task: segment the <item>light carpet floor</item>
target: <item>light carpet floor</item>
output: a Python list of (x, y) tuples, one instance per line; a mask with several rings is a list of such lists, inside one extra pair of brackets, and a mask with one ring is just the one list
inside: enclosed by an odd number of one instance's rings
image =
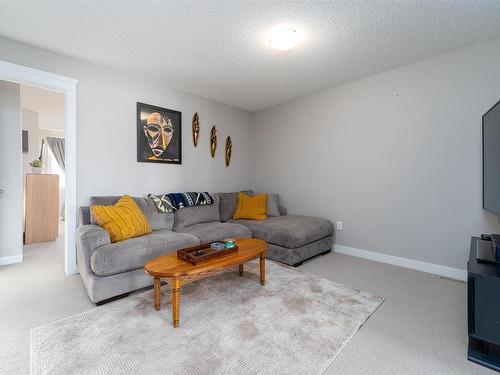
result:
[[(324, 374), (347, 375), (369, 374), (374, 375), (401, 374), (451, 374), (491, 375), (497, 373), (467, 360), (466, 285), (428, 274), (339, 254), (332, 253), (307, 262), (300, 268), (328, 279), (384, 297), (385, 301), (344, 348)], [(62, 240), (50, 245), (33, 245), (25, 250), (25, 261), (20, 264), (0, 267), (0, 374), (21, 375), (29, 373), (30, 329), (91, 309), (95, 306), (89, 301), (79, 275), (64, 277), (63, 247)]]
[(31, 333), (31, 371), (33, 375), (60, 374), (159, 374), (168, 369), (169, 374), (189, 375), (228, 374), (298, 375), (321, 374), (361, 326), (382, 302), (383, 298), (339, 284), (306, 272), (272, 262), (267, 262), (266, 286), (260, 286), (258, 262), (246, 263), (243, 277), (238, 277), (237, 267), (182, 287), (181, 295), (181, 321), (179, 329), (172, 328), (171, 303), (168, 286), (161, 288), (164, 294), (160, 312), (152, 307), (153, 292), (147, 291), (102, 307), (33, 329)]

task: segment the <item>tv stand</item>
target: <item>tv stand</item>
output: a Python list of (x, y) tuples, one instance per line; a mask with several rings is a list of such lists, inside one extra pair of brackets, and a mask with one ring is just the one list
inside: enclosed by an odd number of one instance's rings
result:
[(467, 265), (468, 275), (468, 333), (469, 337), (468, 354), (468, 360), (495, 370), (500, 372), (500, 264), (482, 262), (477, 260), (478, 252), (478, 248), (485, 245), (483, 240), (478, 237), (472, 237), (471, 241), (469, 261)]

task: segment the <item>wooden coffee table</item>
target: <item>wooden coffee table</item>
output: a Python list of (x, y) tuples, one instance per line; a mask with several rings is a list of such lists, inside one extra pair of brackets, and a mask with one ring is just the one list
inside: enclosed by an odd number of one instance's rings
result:
[(239, 275), (242, 276), (243, 272), (243, 264), (256, 258), (260, 258), (260, 282), (262, 286), (265, 284), (265, 257), (268, 246), (266, 242), (262, 240), (249, 238), (243, 238), (235, 240), (239, 251), (196, 265), (194, 265), (177, 258), (177, 252), (172, 252), (167, 254), (153, 259), (145, 264), (144, 271), (153, 277), (154, 291), (154, 309), (160, 310), (160, 291), (161, 279), (167, 279), (171, 288), (172, 298), (172, 310), (173, 326), (178, 328), (179, 324), (180, 296), (180, 288), (184, 285), (211, 275), (237, 265), (239, 266)]

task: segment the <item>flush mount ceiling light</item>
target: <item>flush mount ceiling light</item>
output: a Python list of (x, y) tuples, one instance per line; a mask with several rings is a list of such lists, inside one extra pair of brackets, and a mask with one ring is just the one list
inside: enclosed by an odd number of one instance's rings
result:
[(270, 45), (274, 48), (281, 51), (286, 51), (291, 49), (297, 45), (302, 38), (302, 33), (297, 27), (289, 25), (282, 25), (272, 28), (268, 33), (267, 38)]

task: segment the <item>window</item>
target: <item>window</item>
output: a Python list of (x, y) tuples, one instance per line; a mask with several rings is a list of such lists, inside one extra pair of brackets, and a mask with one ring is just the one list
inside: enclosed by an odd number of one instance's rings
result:
[(65, 174), (64, 170), (60, 167), (52, 152), (49, 147), (45, 145), (46, 152), (45, 163), (45, 173), (58, 175), (59, 177), (59, 188), (61, 189), (65, 189)]

